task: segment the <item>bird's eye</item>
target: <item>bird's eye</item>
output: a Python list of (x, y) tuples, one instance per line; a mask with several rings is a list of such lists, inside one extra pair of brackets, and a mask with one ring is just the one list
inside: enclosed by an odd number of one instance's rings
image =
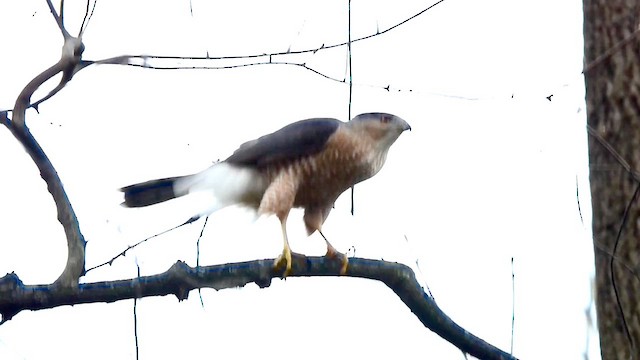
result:
[(387, 123), (391, 122), (391, 117), (387, 116), (382, 116), (380, 121), (383, 123)]

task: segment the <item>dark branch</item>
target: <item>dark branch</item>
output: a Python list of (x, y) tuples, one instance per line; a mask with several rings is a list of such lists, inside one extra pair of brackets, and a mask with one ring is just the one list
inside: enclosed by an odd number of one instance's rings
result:
[[(123, 55), (115, 57), (96, 61), (83, 61), (78, 70), (93, 64), (99, 64), (124, 65), (149, 69), (158, 70), (223, 70), (265, 65), (282, 65), (298, 67), (330, 80), (341, 83), (345, 83), (345, 79), (338, 79), (325, 74), (315, 69), (310, 67), (305, 63), (301, 63), (281, 61), (267, 61), (218, 66), (212, 65), (165, 65), (159, 64), (155, 65), (148, 61), (155, 59), (144, 55)], [(184, 58), (184, 60), (199, 60), (197, 59), (192, 59)]]
[(9, 126), (12, 133), (23, 146), (38, 168), (42, 178), (47, 184), (47, 188), (55, 201), (59, 220), (63, 227), (67, 238), (68, 248), (68, 253), (67, 266), (56, 282), (58, 284), (65, 286), (76, 286), (79, 277), (84, 273), (84, 255), (85, 241), (83, 236), (80, 231), (79, 225), (74, 211), (64, 189), (61, 181), (55, 169), (46, 154), (27, 127), (21, 128), (16, 125), (16, 121), (11, 122), (7, 120), (2, 123)]
[(81, 38), (84, 32), (88, 26), (88, 24), (95, 10), (97, 0), (94, 0), (93, 5), (90, 10), (90, 0), (87, 0), (87, 6), (86, 4), (85, 14), (80, 28), (78, 37)]
[[(196, 221), (201, 217), (195, 216), (181, 224), (173, 227), (169, 229), (153, 235), (142, 240), (132, 245), (130, 245), (119, 253), (115, 255), (110, 259), (99, 264), (91, 267), (86, 270), (85, 274), (91, 271), (96, 269), (107, 265), (111, 265), (114, 261), (120, 257), (124, 257), (128, 251), (152, 239), (169, 232), (178, 229), (178, 228)], [(206, 226), (206, 219), (205, 224)]]
[[(170, 64), (166, 65), (160, 64), (154, 64), (148, 61), (158, 58), (151, 57), (144, 55), (123, 55), (115, 57), (96, 61), (84, 61), (83, 67), (93, 64), (107, 64), (124, 65), (156, 70), (221, 70), (241, 68), (253, 66), (270, 65), (283, 65), (299, 67), (333, 81), (344, 83), (345, 81), (327, 75), (306, 65), (306, 63), (301, 63), (281, 61), (273, 61), (269, 60), (260, 62), (254, 62), (220, 66), (210, 65), (178, 65)], [(208, 63), (212, 62), (205, 59), (182, 58), (182, 60), (205, 61)], [(181, 58), (175, 58), (176, 60)]]
[[(351, 46), (352, 42), (351, 33), (351, 0), (348, 0), (348, 39), (347, 46), (348, 64), (347, 68), (348, 70), (349, 86), (348, 109), (348, 114), (347, 119), (351, 119), (352, 108), (353, 88), (352, 63), (352, 55)], [(354, 197), (355, 185), (352, 185), (350, 189), (351, 207), (350, 212), (353, 217), (355, 209)]]
[[(124, 55), (96, 61), (91, 61), (91, 63), (100, 64), (110, 64), (129, 65), (145, 67), (148, 60), (174, 60), (178, 61), (183, 60), (199, 61), (244, 59), (269, 58), (264, 62), (259, 62), (254, 64), (263, 64), (271, 63), (271, 58), (275, 56), (280, 56), (310, 53), (314, 54), (322, 50), (346, 46), (350, 46), (350, 44), (372, 38), (381, 35), (399, 27), (425, 13), (444, 1), (440, 0), (406, 19), (382, 31), (378, 31), (372, 34), (344, 42), (327, 45), (323, 44), (319, 47), (294, 51), (290, 50), (278, 52), (242, 55), (211, 56), (208, 54), (202, 57), (192, 56), (177, 56), (155, 55)], [(198, 66), (192, 67), (188, 66), (182, 67), (177, 67), (159, 67), (156, 69), (225, 69), (230, 67), (214, 67)], [(142, 64), (133, 63), (132, 59), (142, 59)], [(245, 64), (231, 67), (247, 66), (252, 64)], [(342, 79), (336, 81), (345, 82)], [(298, 66), (303, 64), (294, 64)]]
[[(136, 297), (134, 297), (133, 310), (134, 325), (134, 330), (135, 348), (136, 360), (139, 360), (139, 346), (138, 327), (137, 306), (137, 299), (140, 295), (136, 295)], [(137, 271), (137, 276), (138, 280), (141, 277), (140, 272), (140, 268), (139, 264), (136, 263)]]
[[(274, 259), (265, 259), (238, 263), (192, 268), (180, 260), (168, 270), (161, 274), (122, 280), (80, 284), (77, 289), (62, 289), (47, 285), (24, 285), (14, 272), (0, 279), (0, 314), (5, 322), (23, 310), (40, 310), (66, 305), (115, 301), (152, 296), (174, 295), (180, 300), (186, 299), (190, 291), (202, 287), (221, 289), (242, 287), (250, 283), (255, 283), (262, 288), (270, 286), (272, 279), (280, 277), (280, 273), (274, 270)], [(410, 268), (401, 264), (383, 261), (358, 258), (350, 258), (346, 276), (376, 280), (383, 282), (405, 303), (424, 325), (463, 351), (481, 359), (516, 359), (511, 356), (470, 333), (451, 320), (422, 289)], [(339, 276), (341, 260), (322, 257), (307, 257), (294, 253), (291, 277)]]
[[(316, 53), (321, 50), (325, 50), (345, 46), (350, 46), (352, 43), (372, 38), (381, 35), (390, 31), (425, 13), (445, 0), (440, 0), (408, 18), (396, 24), (385, 30), (374, 33), (366, 36), (340, 43), (328, 45), (322, 44), (320, 47), (309, 49), (293, 51), (289, 50), (280, 52), (244, 55), (211, 56), (207, 52), (207, 56), (202, 57), (170, 56), (156, 55), (125, 55), (94, 61), (83, 61), (81, 65), (76, 72), (89, 65), (96, 64), (103, 64), (124, 65), (161, 70), (176, 70), (180, 69), (191, 70), (214, 70), (240, 68), (251, 66), (275, 64), (276, 65), (287, 65), (301, 67), (318, 75), (337, 82), (345, 83), (347, 79), (338, 79), (327, 75), (308, 66), (304, 63), (282, 62), (272, 61), (273, 56), (286, 56), (294, 54)], [(199, 65), (169, 65), (167, 66), (150, 64), (149, 60), (191, 61), (195, 62), (202, 61), (209, 63), (216, 60), (228, 60), (255, 59), (258, 58), (264, 58), (267, 60), (249, 63), (221, 66)]]
[[(84, 273), (84, 257), (85, 241), (80, 231), (78, 221), (58, 175), (55, 169), (42, 148), (33, 136), (26, 124), (26, 111), (32, 104), (30, 103), (33, 93), (45, 82), (58, 74), (62, 73), (61, 83), (53, 93), (59, 91), (72, 77), (80, 63), (84, 46), (79, 39), (65, 36), (65, 40), (61, 57), (58, 62), (38, 75), (27, 84), (17, 97), (14, 107), (12, 122), (8, 119), (1, 121), (9, 129), (14, 136), (24, 147), (38, 168), (42, 178), (47, 183), (47, 187), (55, 202), (59, 221), (63, 227), (67, 238), (68, 250), (68, 257), (66, 266), (63, 272), (55, 283), (56, 286), (73, 287), (77, 285), (79, 277)], [(55, 18), (61, 23), (49, 0), (48, 2)]]
[[(157, 55), (124, 55), (96, 61), (82, 60), (78, 57), (74, 67), (66, 68), (60, 83), (52, 91), (43, 98), (29, 105), (37, 110), (37, 106), (50, 98), (62, 89), (71, 78), (79, 71), (90, 65), (99, 64), (126, 65), (161, 70), (172, 70), (185, 69), (194, 70), (198, 69), (205, 70), (212, 70), (229, 69), (270, 64), (296, 66), (312, 72), (325, 78), (336, 82), (345, 83), (345, 79), (339, 79), (329, 76), (302, 63), (284, 62), (273, 62), (271, 57), (282, 55), (301, 54), (310, 53), (314, 54), (321, 50), (323, 50), (345, 46), (381, 35), (399, 27), (425, 13), (445, 0), (440, 0), (408, 18), (384, 30), (366, 36), (335, 44), (327, 45), (323, 44), (319, 47), (310, 49), (292, 51), (245, 55), (236, 55), (212, 57), (208, 54), (204, 57), (163, 56)], [(207, 66), (203, 65), (193, 66), (150, 66), (148, 60), (175, 60), (202, 61), (259, 58), (261, 57), (269, 58), (266, 61), (225, 66)], [(76, 48), (76, 52), (80, 53), (85, 49), (81, 42), (81, 37), (86, 25), (84, 21), (78, 38), (72, 37), (63, 26), (62, 19), (58, 15), (50, 0), (46, 1), (65, 39), (65, 48)], [(95, 8), (95, 3), (89, 14), (89, 3), (87, 3), (87, 10), (85, 14), (85, 19), (90, 18)], [(65, 55), (63, 50), (63, 60)]]
[[(51, 1), (52, 0), (47, 0), (47, 4), (64, 38), (66, 42), (66, 40), (71, 37), (67, 30), (65, 29), (62, 18), (63, 17), (59, 16), (56, 10)], [(63, 6), (63, 2), (61, 5), (61, 12), (63, 7)]]
[[(345, 83), (345, 79), (338, 79), (327, 75), (308, 66), (304, 63), (282, 62), (273, 62), (271, 57), (282, 55), (301, 54), (310, 53), (314, 54), (318, 51), (345, 46), (381, 35), (401, 26), (430, 10), (445, 0), (440, 0), (406, 19), (382, 31), (378, 30), (372, 34), (340, 43), (328, 45), (323, 44), (319, 47), (310, 49), (292, 51), (245, 55), (234, 55), (213, 57), (208, 54), (204, 57), (165, 56), (155, 55), (124, 55), (96, 61), (81, 60), (79, 54), (85, 49), (81, 42), (81, 37), (88, 21), (92, 16), (96, 3), (94, 2), (93, 7), (89, 13), (89, 2), (87, 2), (87, 8), (85, 12), (85, 18), (78, 38), (72, 37), (64, 27), (62, 20), (50, 0), (46, 0), (49, 8), (65, 39), (65, 48), (74, 48), (78, 56), (74, 66), (65, 68), (60, 84), (43, 98), (29, 105), (37, 110), (37, 106), (50, 98), (62, 89), (71, 78), (79, 71), (90, 65), (99, 64), (127, 65), (162, 70), (188, 69), (192, 70), (199, 69), (215, 70), (220, 69), (229, 69), (252, 66), (271, 64), (297, 66), (333, 81)], [(148, 60), (186, 60), (199, 61), (261, 58), (266, 57), (268, 61), (222, 66), (149, 66)], [(66, 57), (63, 50), (63, 59)]]
[[(316, 48), (300, 50), (290, 50), (278, 52), (246, 55), (238, 55), (220, 56), (214, 57), (210, 56), (202, 57), (182, 57), (155, 55), (147, 55), (148, 58), (153, 59), (191, 60), (209, 60), (248, 59), (255, 58), (297, 54), (314, 53), (323, 50), (340, 47), (347, 46), (349, 41), (328, 45), (324, 44)], [(439, 0), (426, 8), (404, 20), (382, 31), (377, 31), (369, 35), (354, 39), (350, 41), (351, 44), (357, 42), (365, 40), (384, 34), (401, 26), (423, 14), (430, 10), (444, 1), (445, 0)]]

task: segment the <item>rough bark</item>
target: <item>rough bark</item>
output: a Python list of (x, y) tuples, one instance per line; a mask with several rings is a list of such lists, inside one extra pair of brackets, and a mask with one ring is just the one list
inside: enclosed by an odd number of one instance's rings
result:
[[(65, 305), (114, 301), (151, 296), (175, 295), (179, 300), (187, 299), (189, 291), (197, 288), (210, 287), (218, 290), (227, 288), (240, 287), (252, 282), (262, 287), (269, 287), (272, 279), (280, 276), (280, 272), (273, 268), (274, 259), (267, 259), (231, 264), (207, 266), (192, 268), (183, 262), (179, 261), (162, 274), (122, 280), (80, 284), (76, 289), (63, 288), (52, 285), (24, 285), (14, 272), (0, 278), (0, 314), (5, 322), (23, 310), (40, 310)], [(464, 352), (480, 359), (508, 360), (516, 358), (475, 336), (455, 323), (438, 307), (433, 299), (425, 293), (416, 279), (413, 271), (405, 265), (377, 260), (351, 258), (346, 276), (364, 278), (381, 281), (398, 295), (424, 325)], [(338, 259), (322, 257), (308, 257), (295, 254), (291, 276), (338, 276), (342, 264)]]
[(593, 228), (596, 274), (596, 300), (602, 359), (620, 359), (637, 358), (640, 330), (640, 281), (636, 270), (640, 264), (640, 209), (637, 196), (640, 162), (640, 45), (638, 38), (639, 3), (635, 1), (615, 0), (584, 0), (585, 73), (587, 112), (589, 135), (590, 176), (593, 212)]

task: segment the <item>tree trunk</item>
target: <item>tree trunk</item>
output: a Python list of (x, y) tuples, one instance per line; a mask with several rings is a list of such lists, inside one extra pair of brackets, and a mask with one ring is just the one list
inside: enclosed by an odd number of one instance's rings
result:
[[(589, 127), (589, 143), (590, 175), (593, 213), (593, 228), (596, 274), (596, 301), (602, 359), (638, 359), (637, 346), (640, 342), (640, 280), (636, 270), (640, 265), (640, 208), (637, 194), (640, 184), (637, 172), (640, 167), (640, 49), (638, 38), (639, 2), (624, 0), (584, 0), (585, 77), (586, 85), (587, 120)], [(611, 268), (612, 255), (614, 260)]]

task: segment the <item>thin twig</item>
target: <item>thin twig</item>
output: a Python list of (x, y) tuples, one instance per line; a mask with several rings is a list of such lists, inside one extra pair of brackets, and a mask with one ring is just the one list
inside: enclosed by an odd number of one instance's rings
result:
[(510, 352), (511, 355), (513, 355), (514, 336), (515, 320), (515, 285), (514, 264), (514, 259), (515, 258), (511, 257), (511, 264), (512, 286), (512, 309), (511, 330)]
[[(169, 66), (153, 65), (147, 61), (154, 58), (143, 56), (134, 55), (132, 56), (122, 56), (96, 61), (92, 61), (91, 64), (118, 64), (157, 70), (214, 70), (235, 69), (253, 66), (268, 65), (283, 65), (300, 67), (308, 71), (310, 71), (327, 79), (344, 84), (345, 79), (338, 79), (322, 73), (310, 67), (304, 63), (298, 63), (282, 61), (268, 61), (247, 63), (221, 66), (199, 65), (189, 65)], [(136, 60), (142, 60), (142, 62), (132, 62)]]
[(584, 227), (584, 221), (581, 209), (580, 200), (579, 185), (578, 180), (578, 176), (577, 173), (575, 178), (576, 180), (576, 196), (577, 206), (581, 222)]
[[(614, 257), (612, 257), (609, 264), (611, 280), (616, 300), (620, 313), (627, 338), (629, 343), (631, 359), (635, 359), (636, 349), (635, 341), (631, 335), (628, 324), (626, 320), (624, 310), (620, 301), (614, 270)], [(615, 256), (622, 234), (624, 228), (627, 222), (630, 209), (640, 194), (640, 181), (637, 185), (632, 197), (625, 208), (620, 226), (614, 243), (613, 254)]]
[[(352, 64), (352, 50), (351, 43), (352, 45), (351, 34), (351, 0), (348, 0), (348, 40), (347, 45), (348, 61), (348, 65), (347, 69), (348, 71), (349, 87), (348, 110), (348, 119), (351, 119), (352, 115), (352, 103), (353, 87)], [(353, 204), (352, 206), (352, 214), (353, 212)]]
[[(233, 59), (245, 59), (265, 57), (270, 57), (282, 55), (313, 53), (323, 50), (340, 47), (348, 45), (349, 41), (328, 45), (323, 44), (322, 46), (314, 48), (301, 50), (292, 50), (277, 52), (256, 54), (244, 55), (217, 56), (197, 57), (181, 57), (157, 55), (147, 55), (147, 57), (157, 59), (190, 60), (210, 60)], [(423, 14), (445, 1), (446, 0), (439, 0), (426, 8), (404, 20), (382, 31), (378, 31), (369, 35), (351, 40), (351, 43), (353, 43), (365, 40), (384, 34), (401, 26)]]
[(199, 216), (195, 216), (181, 224), (151, 236), (140, 241), (132, 245), (130, 245), (122, 251), (113, 257), (109, 260), (89, 268), (85, 271), (85, 275), (88, 272), (107, 265), (111, 265), (114, 261), (120, 257), (125, 256), (128, 251), (135, 248), (140, 245), (150, 240), (159, 236), (167, 233), (185, 225), (192, 223), (199, 219)]
[(48, 6), (58, 26), (58, 27), (62, 34), (65, 40), (71, 37), (70, 35), (64, 26), (62, 19), (58, 14), (56, 10), (51, 1), (52, 0), (46, 0)]
[[(349, 87), (348, 110), (348, 117), (349, 121), (352, 117), (352, 100), (353, 88), (352, 65), (352, 57), (351, 46), (352, 42), (351, 33), (351, 0), (348, 0), (348, 40), (347, 44), (348, 62), (347, 70), (348, 70)], [(354, 199), (355, 185), (352, 185), (350, 191), (351, 189), (351, 207), (350, 211), (352, 216), (354, 215), (355, 207), (354, 203)]]
[(626, 160), (614, 149), (612, 145), (608, 142), (593, 128), (587, 123), (587, 128), (588, 134), (592, 136), (607, 150), (626, 171), (631, 175), (636, 182), (640, 182), (640, 174), (632, 168)]
[(85, 14), (81, 25), (78, 37), (81, 38), (86, 30), (88, 26), (88, 24), (92, 17), (94, 13), (97, 2), (97, 0), (94, 0), (93, 5), (91, 8), (91, 11), (89, 11), (90, 3), (91, 0), (87, 0), (87, 5), (85, 10)]
[[(66, 74), (68, 78), (63, 81), (53, 90), (43, 98), (29, 105), (37, 110), (37, 106), (50, 98), (62, 89), (74, 74), (90, 65), (99, 64), (125, 65), (160, 70), (176, 70), (180, 69), (197, 70), (207, 70), (230, 69), (270, 64), (295, 66), (300, 67), (315, 74), (336, 82), (345, 83), (346, 79), (339, 79), (329, 76), (302, 63), (284, 62), (272, 61), (273, 56), (310, 53), (315, 53), (319, 51), (352, 44), (352, 43), (369, 39), (381, 35), (390, 31), (425, 13), (445, 0), (440, 0), (408, 18), (394, 25), (387, 29), (359, 38), (350, 40), (346, 42), (328, 45), (322, 45), (316, 48), (295, 51), (277, 52), (247, 55), (216, 56), (194, 57), (151, 55), (124, 55), (95, 61), (87, 60), (80, 60), (75, 68), (71, 72), (67, 70)], [(257, 58), (263, 57), (270, 59), (263, 62), (258, 62), (226, 66), (149, 66), (148, 60), (220, 60)], [(59, 26), (62, 30), (66, 39), (73, 39), (64, 28), (50, 0), (47, 0), (51, 11)], [(96, 2), (95, 2), (90, 14), (88, 15), (87, 23), (95, 10)], [(81, 38), (83, 32), (87, 25), (83, 19), (83, 26), (79, 38)], [(142, 63), (135, 63), (134, 60), (142, 60)]]
[[(426, 291), (426, 292), (433, 300), (435, 303), (435, 297), (434, 297), (426, 280), (426, 277), (424, 273), (421, 269), (421, 267), (419, 263), (419, 259), (420, 258), (416, 257), (415, 264), (419, 274), (424, 280), (424, 287)], [(407, 236), (405, 235), (404, 234), (404, 238), (410, 250), (408, 253), (413, 254), (417, 253), (413, 248)], [(355, 247), (354, 250), (354, 255), (353, 255), (355, 258)]]
[[(137, 300), (138, 296), (134, 296), (133, 301), (133, 307), (134, 329), (135, 351), (136, 356), (136, 360), (139, 360), (139, 350), (138, 331), (137, 310)], [(141, 277), (140, 268), (140, 267), (136, 260), (137, 274), (137, 279), (139, 283)]]
[[(196, 249), (196, 269), (200, 269), (200, 239), (201, 241), (206, 226), (208, 221), (209, 216), (208, 215), (205, 219), (204, 223), (201, 230), (197, 240)], [(202, 308), (204, 308), (204, 304), (202, 295), (201, 290), (201, 288), (198, 288), (198, 292), (201, 305)]]

